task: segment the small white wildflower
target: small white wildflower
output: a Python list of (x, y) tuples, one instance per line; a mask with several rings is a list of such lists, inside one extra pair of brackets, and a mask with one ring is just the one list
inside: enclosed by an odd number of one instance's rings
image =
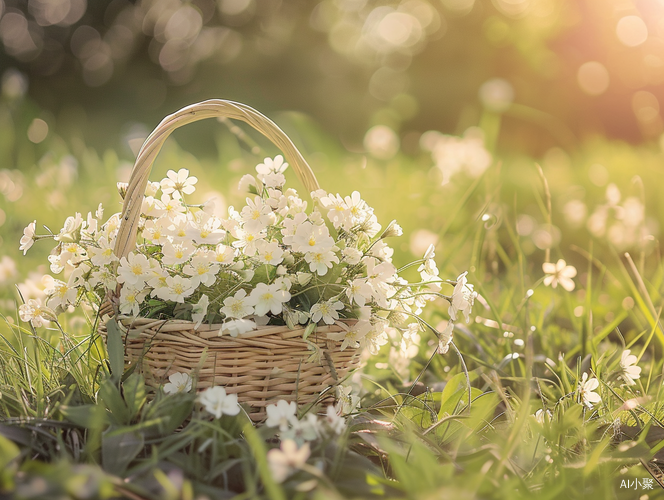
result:
[(221, 335), (225, 332), (229, 333), (230, 337), (236, 337), (240, 335), (256, 329), (257, 325), (254, 321), (247, 319), (235, 319), (237, 320), (226, 321), (222, 326), (218, 334)]
[(52, 321), (56, 319), (54, 311), (42, 304), (41, 300), (37, 299), (29, 299), (26, 304), (22, 304), (19, 308), (19, 316), (22, 321), (27, 322), (31, 322), (34, 327), (37, 328), (43, 326), (44, 321)]
[(241, 319), (254, 313), (254, 308), (252, 306), (245, 290), (241, 289), (232, 297), (228, 297), (223, 300), (224, 305), (219, 311), (228, 318)]
[(538, 409), (534, 415), (533, 416), (537, 422), (541, 425), (544, 425), (545, 423), (549, 423), (552, 421), (553, 417), (551, 411), (547, 409), (545, 412), (543, 409)]
[(635, 379), (640, 378), (641, 371), (641, 367), (636, 366), (637, 361), (637, 357), (629, 353), (632, 352), (628, 349), (623, 352), (621, 356), (620, 365), (621, 371), (622, 371), (621, 375), (625, 381), (629, 385), (636, 385)]
[(589, 408), (593, 408), (593, 404), (601, 402), (601, 396), (594, 391), (599, 387), (599, 381), (595, 378), (588, 379), (588, 374), (584, 372), (578, 387), (579, 402)]
[(545, 286), (550, 286), (555, 289), (559, 283), (566, 291), (570, 292), (575, 289), (575, 284), (572, 278), (576, 276), (577, 272), (576, 268), (572, 266), (568, 266), (564, 259), (559, 259), (556, 264), (550, 263), (545, 263), (542, 265), (543, 271), (547, 274), (543, 282)]
[(341, 332), (328, 332), (327, 334), (328, 338), (338, 341), (342, 341), (340, 348), (341, 351), (345, 350), (347, 347), (356, 348), (360, 347), (360, 344), (371, 330), (373, 328), (369, 320), (360, 320), (356, 322), (348, 324), (341, 322), (335, 323), (341, 328)]
[(207, 314), (207, 310), (209, 305), (209, 299), (207, 295), (203, 294), (197, 303), (193, 305), (192, 312), (192, 321), (196, 323), (193, 329), (198, 329), (201, 325), (205, 318)]
[(292, 295), (287, 291), (279, 289), (278, 285), (274, 284), (270, 285), (263, 283), (258, 283), (250, 295), (250, 304), (255, 307), (255, 314), (258, 316), (263, 316), (270, 312), (275, 315), (281, 313), (283, 309), (283, 303), (288, 302)]
[(161, 189), (164, 194), (170, 194), (176, 191), (185, 194), (192, 194), (195, 190), (194, 186), (198, 181), (197, 177), (191, 176), (190, 178), (188, 169), (182, 168), (177, 173), (171, 169), (167, 173), (167, 177), (161, 181)]
[(349, 385), (345, 386), (340, 384), (337, 388), (337, 401), (336, 410), (339, 415), (347, 415), (355, 411), (360, 402), (360, 398), (352, 393), (354, 389)]
[(463, 272), (457, 279), (457, 283), (454, 289), (451, 303), (449, 307), (448, 312), (452, 321), (456, 321), (458, 312), (462, 312), (466, 318), (466, 322), (470, 322), (470, 315), (477, 293), (473, 289), (473, 284), (468, 284), (466, 278), (467, 272)]
[(240, 411), (240, 407), (238, 403), (238, 396), (235, 394), (227, 394), (225, 388), (218, 386), (208, 388), (208, 389), (201, 393), (199, 397), (199, 402), (203, 405), (205, 410), (213, 415), (217, 419), (224, 415), (236, 416)]
[(169, 382), (164, 385), (163, 389), (164, 393), (169, 394), (173, 394), (181, 392), (189, 392), (192, 388), (192, 380), (191, 376), (187, 373), (175, 372), (169, 376)]
[(267, 454), (268, 464), (274, 480), (280, 483), (306, 464), (306, 462), (310, 455), (310, 448), (308, 442), (299, 449), (296, 442), (287, 438), (281, 444), (280, 449), (270, 449)]
[(451, 319), (447, 324), (444, 330), (440, 333), (439, 344), (438, 349), (440, 354), (445, 354), (449, 351), (449, 346), (452, 340), (454, 327), (454, 323)]
[(36, 220), (27, 225), (24, 230), (23, 235), (20, 240), (19, 250), (22, 250), (24, 255), (26, 254), (28, 250), (32, 247), (36, 239), (35, 237), (36, 225)]
[(297, 405), (294, 401), (288, 402), (284, 400), (279, 400), (276, 404), (268, 405), (266, 407), (267, 418), (264, 424), (270, 427), (279, 427), (280, 432), (285, 432), (297, 419), (296, 415), (297, 409)]
[(329, 325), (332, 324), (339, 319), (339, 315), (337, 311), (343, 310), (344, 307), (342, 302), (330, 300), (317, 303), (313, 305), (310, 311), (312, 322), (317, 323), (322, 319), (324, 323)]
[(330, 405), (327, 407), (325, 419), (324, 421), (333, 432), (337, 434), (341, 434), (344, 430), (346, 426), (346, 422), (344, 418), (339, 415), (339, 414), (333, 405)]

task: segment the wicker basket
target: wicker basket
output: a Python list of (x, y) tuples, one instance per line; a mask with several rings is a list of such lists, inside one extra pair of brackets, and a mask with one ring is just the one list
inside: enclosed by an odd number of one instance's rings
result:
[[(249, 404), (251, 418), (257, 421), (265, 419), (265, 406), (279, 399), (305, 404), (335, 397), (333, 387), (359, 364), (359, 351), (351, 348), (340, 351), (341, 342), (327, 339), (326, 333), (342, 331), (338, 325), (320, 327), (307, 339), (320, 349), (315, 351), (304, 339), (302, 329), (291, 330), (286, 326), (265, 326), (234, 338), (227, 335), (218, 336), (220, 325), (203, 325), (194, 330), (194, 323), (188, 321), (117, 317), (126, 330), (125, 357), (129, 364), (138, 363), (149, 384), (155, 386), (162, 384), (169, 375), (175, 372), (190, 372), (195, 378), (198, 390), (217, 385), (225, 386), (227, 392), (237, 394), (240, 403)], [(272, 121), (248, 106), (224, 100), (209, 100), (186, 107), (164, 119), (148, 137), (139, 152), (127, 187), (115, 249), (116, 254), (120, 259), (135, 248), (142, 201), (152, 164), (168, 136), (180, 126), (203, 119), (224, 117), (244, 121), (267, 137), (281, 150), (308, 192), (318, 189), (318, 183), (310, 167), (284, 132)], [(117, 289), (102, 309), (102, 313), (117, 315), (117, 298), (120, 294)], [(102, 324), (99, 332), (105, 337), (107, 328)]]

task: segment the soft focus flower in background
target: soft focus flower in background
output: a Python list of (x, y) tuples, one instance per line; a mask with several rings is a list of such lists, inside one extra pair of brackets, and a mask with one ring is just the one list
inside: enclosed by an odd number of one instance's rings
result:
[(546, 275), (543, 281), (544, 285), (553, 287), (555, 289), (559, 283), (566, 291), (570, 292), (575, 289), (575, 284), (572, 278), (576, 276), (577, 272), (576, 268), (572, 266), (568, 266), (564, 259), (559, 259), (556, 264), (550, 263), (543, 263), (542, 268)]
[(310, 447), (308, 443), (298, 448), (296, 441), (287, 439), (281, 442), (280, 449), (272, 449), (268, 451), (267, 456), (269, 468), (275, 480), (280, 483), (299, 469), (304, 465), (311, 454)]
[(599, 387), (599, 381), (595, 378), (588, 378), (588, 374), (584, 372), (578, 387), (578, 394), (579, 402), (592, 410), (594, 404), (601, 402), (601, 396), (594, 391)]
[(236, 394), (227, 394), (225, 389), (223, 387), (215, 386), (207, 389), (199, 395), (198, 399), (206, 411), (212, 414), (217, 419), (224, 415), (234, 416), (240, 412), (240, 407), (238, 403), (238, 398)]
[(640, 378), (641, 371), (641, 367), (636, 366), (637, 361), (637, 357), (631, 354), (631, 351), (628, 349), (622, 353), (620, 361), (621, 374), (623, 378), (628, 385), (636, 385), (635, 379)]

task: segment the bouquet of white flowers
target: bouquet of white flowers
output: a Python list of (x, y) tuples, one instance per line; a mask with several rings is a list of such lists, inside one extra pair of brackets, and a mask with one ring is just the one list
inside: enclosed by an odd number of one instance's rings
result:
[[(240, 211), (230, 206), (227, 219), (215, 216), (211, 205), (188, 203), (198, 181), (188, 170), (170, 171), (161, 182), (140, 182), (144, 158), (155, 159), (149, 142), (156, 137), (163, 143), (163, 124), (176, 128), (168, 118), (155, 130), (141, 150), (129, 187), (119, 186), (125, 201), (124, 211), (104, 220), (101, 204), (94, 214), (69, 216), (59, 234), (35, 236), (35, 221), (26, 228), (20, 247), (26, 252), (35, 240), (51, 236), (57, 243), (49, 258), (51, 271), (58, 276), (67, 268), (68, 279), (53, 279), (45, 305), (32, 300), (20, 307), (21, 318), (36, 325), (86, 301), (98, 311), (105, 300), (125, 328), (129, 361), (149, 359), (149, 369), (160, 381), (177, 370), (190, 371), (199, 368), (199, 388), (222, 384), (252, 404), (278, 397), (301, 396), (306, 387), (313, 397), (339, 381), (357, 362), (360, 348), (375, 354), (387, 341), (388, 326), (407, 333), (422, 328), (421, 312), (427, 301), (442, 297), (449, 299), (451, 320), (447, 329), (439, 335), (441, 352), (447, 351), (458, 310), (468, 316), (475, 294), (463, 275), (452, 281), (439, 278), (432, 246), (423, 258), (398, 269), (392, 263), (393, 251), (385, 240), (403, 234), (395, 220), (383, 228), (374, 213), (356, 190), (346, 197), (315, 188), (305, 202), (294, 189), (285, 187), (284, 171), (289, 167), (282, 156), (267, 158), (256, 167), (257, 176), (246, 174), (239, 186), (250, 193)], [(421, 280), (412, 284), (398, 274), (405, 269), (418, 264)], [(441, 295), (442, 283), (456, 285), (452, 296)], [(221, 373), (220, 363), (226, 368), (232, 359), (237, 369)], [(174, 345), (156, 345), (159, 334)], [(206, 366), (212, 369), (212, 377), (202, 377)], [(208, 365), (200, 365), (203, 356), (211, 357)], [(304, 162), (298, 152), (294, 161)], [(143, 188), (137, 198), (136, 185)], [(258, 360), (256, 351), (267, 357)], [(247, 356), (237, 349), (249, 349)]]

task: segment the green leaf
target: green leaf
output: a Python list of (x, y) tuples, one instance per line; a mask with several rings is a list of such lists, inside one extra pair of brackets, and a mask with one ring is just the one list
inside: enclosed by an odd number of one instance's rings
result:
[(81, 427), (88, 429), (102, 429), (110, 423), (106, 412), (102, 406), (98, 405), (64, 406), (65, 405), (59, 407), (59, 411), (65, 418), (67, 420)]
[(139, 432), (122, 429), (114, 429), (110, 428), (102, 435), (102, 462), (104, 469), (113, 474), (122, 475), (130, 464), (143, 449), (145, 444), (143, 434)]
[(111, 319), (106, 323), (107, 333), (107, 345), (108, 359), (111, 370), (111, 377), (114, 383), (118, 383), (120, 381), (124, 368), (124, 348), (122, 336), (122, 332), (119, 327), (115, 319)]
[(132, 373), (122, 384), (124, 396), (124, 400), (130, 412), (130, 419), (133, 419), (140, 411), (146, 400), (146, 390), (144, 378), (140, 375), (136, 373)]
[(98, 397), (110, 412), (114, 422), (121, 425), (129, 423), (131, 419), (129, 410), (122, 397), (119, 388), (109, 379), (105, 379), (101, 382)]

